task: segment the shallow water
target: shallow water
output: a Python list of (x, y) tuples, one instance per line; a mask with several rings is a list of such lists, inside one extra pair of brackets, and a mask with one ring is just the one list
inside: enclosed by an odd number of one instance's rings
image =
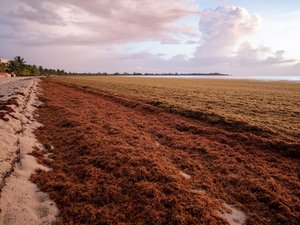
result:
[(240, 80), (238, 79), (247, 80), (252, 80), (271, 81), (283, 81), (300, 82), (300, 76), (232, 76), (212, 76), (214, 75), (209, 76), (203, 75), (204, 76), (188, 75), (151, 75), (147, 76), (125, 76), (128, 77), (137, 77), (156, 78), (176, 78), (195, 79), (208, 79), (206, 78), (213, 79), (227, 79)]

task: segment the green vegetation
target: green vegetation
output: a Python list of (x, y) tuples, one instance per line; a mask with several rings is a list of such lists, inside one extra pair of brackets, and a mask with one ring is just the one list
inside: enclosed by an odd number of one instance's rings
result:
[(5, 72), (18, 76), (39, 76), (58, 75), (65, 75), (66, 73), (64, 70), (43, 68), (42, 66), (31, 65), (26, 63), (25, 59), (19, 56), (17, 56), (13, 58), (15, 59), (9, 61), (8, 63), (0, 62), (0, 72)]
[(145, 78), (139, 77), (135, 78), (129, 77), (95, 77), (70, 76), (58, 78), (60, 81), (73, 84), (87, 87), (112, 94), (138, 99), (166, 110), (214, 122), (222, 121), (226, 123), (237, 122), (241, 122), (260, 129), (267, 130), (273, 133), (281, 134), (289, 139), (294, 139), (299, 140), (300, 136), (300, 87), (299, 83), (281, 82), (267, 82), (255, 81), (215, 79), (197, 79)]
[(8, 70), (9, 72), (18, 76), (22, 75), (27, 72), (27, 67), (25, 70), (25, 64), (26, 62), (23, 57), (22, 59), (20, 56), (16, 56), (14, 59), (9, 62), (8, 66)]
[(201, 76), (208, 76), (212, 75), (215, 76), (228, 76), (228, 74), (214, 73), (135, 73), (137, 72), (131, 73), (126, 72), (122, 73), (117, 72), (113, 73), (102, 72), (94, 73), (86, 73), (68, 72), (68, 73), (63, 70), (55, 69), (48, 69), (41, 66), (32, 65), (26, 64), (26, 61), (21, 56), (17, 56), (13, 59), (8, 62), (10, 63), (5, 63), (0, 61), (0, 72), (4, 72), (9, 73), (16, 76), (38, 76), (59, 75), (82, 76), (132, 76), (130, 75), (137, 76), (153, 76), (170, 75), (174, 76), (178, 75)]
[(3, 65), (0, 61), (0, 74), (2, 72), (6, 72), (7, 71), (7, 67), (4, 63)]

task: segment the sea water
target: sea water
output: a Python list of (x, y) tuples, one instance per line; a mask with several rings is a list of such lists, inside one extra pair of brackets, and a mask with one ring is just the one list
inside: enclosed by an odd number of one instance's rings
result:
[(271, 81), (285, 81), (296, 82), (300, 82), (300, 76), (234, 76), (236, 75), (225, 76), (217, 75), (219, 76), (209, 75), (162, 75), (147, 75), (143, 76), (125, 76), (128, 77), (136, 77), (155, 78), (175, 78), (194, 79), (222, 79), (241, 80), (252, 80)]

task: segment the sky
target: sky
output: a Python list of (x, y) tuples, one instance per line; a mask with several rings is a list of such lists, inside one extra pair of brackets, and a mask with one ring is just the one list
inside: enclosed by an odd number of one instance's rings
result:
[(300, 75), (300, 1), (296, 0), (251, 0), (104, 0), (0, 0), (0, 58), (9, 59), (20, 54), (28, 63), (77, 72), (113, 72), (174, 73), (216, 72), (236, 75)]

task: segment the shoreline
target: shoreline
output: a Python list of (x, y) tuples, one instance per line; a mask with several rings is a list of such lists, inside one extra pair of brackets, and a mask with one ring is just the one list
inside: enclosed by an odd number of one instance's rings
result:
[(0, 145), (2, 149), (1, 157), (2, 161), (0, 165), (1, 172), (0, 209), (0, 224), (9, 225), (29, 224), (34, 225), (49, 224), (55, 221), (58, 212), (54, 202), (50, 200), (48, 194), (41, 192), (34, 183), (30, 181), (30, 176), (38, 170), (48, 170), (50, 169), (37, 163), (37, 159), (30, 154), (36, 148), (44, 148), (37, 141), (33, 131), (42, 126), (34, 119), (34, 112), (40, 103), (37, 99), (37, 90), (38, 80), (34, 78), (25, 78), (23, 79), (12, 79), (2, 84), (1, 102), (6, 102), (2, 99), (14, 99), (13, 106), (10, 102), (4, 103), (8, 111), (1, 117), (0, 122), (1, 133), (0, 138)]
[(102, 75), (90, 74), (92, 75), (86, 74), (79, 74), (75, 75), (65, 75), (60, 77), (95, 77), (106, 78), (104, 77), (111, 78), (109, 77), (116, 78), (147, 78), (152, 79), (150, 78), (156, 79), (154, 78), (161, 79), (206, 79), (219, 80), (217, 79), (224, 80), (230, 80), (235, 81), (233, 80), (250, 81), (272, 82), (284, 82), (299, 83), (300, 81), (300, 76), (250, 76), (228, 75), (208, 75), (210, 76), (204, 75)]

